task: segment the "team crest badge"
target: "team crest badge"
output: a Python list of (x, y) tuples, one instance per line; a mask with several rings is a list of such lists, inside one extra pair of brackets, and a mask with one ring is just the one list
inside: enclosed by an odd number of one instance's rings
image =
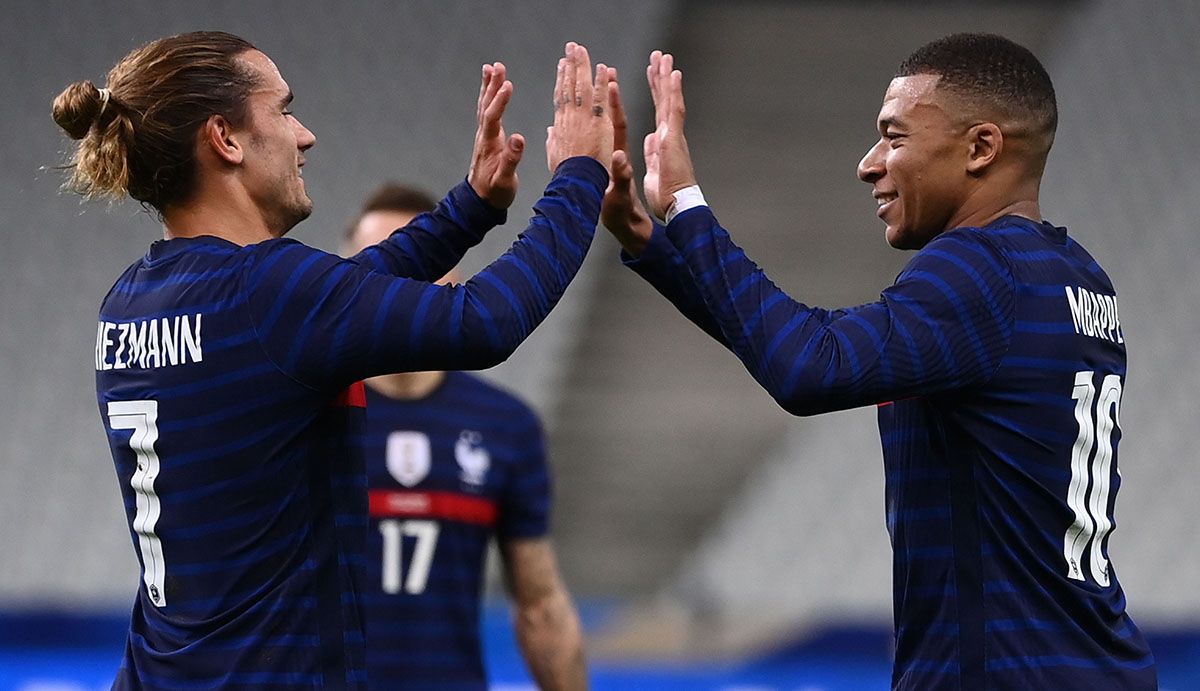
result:
[(482, 445), (482, 434), (476, 431), (463, 430), (455, 446), (455, 458), (461, 469), (460, 478), (465, 483), (477, 486), (483, 485), (490, 465), (490, 456), (487, 450)]
[(420, 482), (428, 475), (431, 465), (431, 445), (428, 436), (424, 433), (412, 431), (395, 431), (388, 436), (386, 447), (386, 465), (391, 476), (403, 486), (411, 488)]

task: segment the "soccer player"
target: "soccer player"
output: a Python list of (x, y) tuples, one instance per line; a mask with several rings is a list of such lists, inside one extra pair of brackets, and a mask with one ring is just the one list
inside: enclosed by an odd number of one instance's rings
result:
[[(367, 554), (369, 574), (365, 600), (368, 637), (367, 664), (372, 684), (391, 689), (487, 689), (487, 680), (482, 658), (479, 611), (487, 544), (496, 535), (508, 586), (516, 606), (515, 621), (519, 645), (540, 688), (548, 690), (586, 689), (587, 681), (581, 631), (577, 615), (559, 571), (548, 533), (551, 485), (539, 420), (521, 400), (465, 372), (428, 371), (384, 375), (366, 380), (367, 424), (361, 441), (367, 465), (371, 520)], [(353, 255), (386, 239), (394, 229), (409, 225), (417, 215), (435, 210), (434, 200), (420, 190), (389, 182), (371, 195), (346, 234), (344, 250)], [(444, 281), (458, 281), (453, 272)]]
[(504, 359), (548, 313), (576, 272), (591, 240), (611, 157), (612, 129), (606, 106), (607, 70), (600, 65), (593, 85), (586, 49), (570, 42), (557, 69), (554, 124), (547, 157), (553, 176), (529, 226), (510, 251), (462, 286), (433, 285), (485, 231), (503, 220), (514, 193), (524, 138), (504, 135), (501, 118), (513, 88), (501, 63), (484, 66), (477, 111), (479, 123), (468, 178), (412, 227), (346, 261), (282, 237), (312, 210), (300, 170), (315, 139), (289, 109), (293, 94), (270, 58), (242, 39), (220, 32), (196, 32), (156, 40), (131, 52), (111, 70), (104, 90), (84, 81), (70, 85), (54, 102), (53, 118), (76, 140), (73, 186), (89, 195), (131, 196), (160, 215), (165, 235), (120, 276), (100, 306), (95, 355), (98, 399), (142, 572), (122, 665), (114, 688), (366, 688), (362, 603), (368, 518), (365, 465), (351, 442), (364, 405), (361, 379), (391, 371), (487, 367)]
[(630, 166), (617, 165), (603, 220), (625, 246), (627, 262), (691, 318), (735, 353), (759, 383), (790, 413), (807, 415), (876, 403), (885, 458), (887, 524), (894, 551), (895, 659), (892, 686), (897, 689), (1155, 689), (1155, 659), (1130, 616), (1106, 547), (1114, 525), (1120, 402), (1127, 367), (1115, 289), (1101, 267), (1066, 230), (1041, 218), (1037, 193), (1058, 118), (1050, 77), (1031, 52), (998, 35), (958, 34), (926, 44), (904, 60), (884, 96), (878, 119), (879, 139), (859, 162), (858, 176), (872, 187), (889, 244), (917, 253), (877, 302), (835, 311), (806, 306), (784, 295), (734, 243), (705, 203), (696, 182), (684, 135), (682, 77), (669, 54), (652, 53), (648, 74), (656, 112), (656, 130), (647, 137), (645, 191), (651, 212), (668, 222), (654, 225), (635, 200)]

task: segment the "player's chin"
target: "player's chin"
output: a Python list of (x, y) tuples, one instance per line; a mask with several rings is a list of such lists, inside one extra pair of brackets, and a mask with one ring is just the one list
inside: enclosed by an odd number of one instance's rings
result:
[(885, 238), (888, 244), (893, 248), (902, 250), (911, 248), (907, 244), (907, 234), (903, 228), (889, 223), (885, 229)]
[(306, 196), (302, 196), (302, 201), (294, 205), (289, 209), (289, 213), (284, 218), (282, 224), (283, 229), (279, 236), (285, 235), (298, 224), (309, 217), (313, 210), (313, 202)]

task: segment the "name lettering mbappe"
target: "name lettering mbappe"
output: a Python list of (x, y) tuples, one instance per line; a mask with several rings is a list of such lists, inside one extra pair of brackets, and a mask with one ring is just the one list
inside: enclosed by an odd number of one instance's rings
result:
[(181, 315), (121, 323), (98, 321), (95, 351), (95, 365), (97, 370), (136, 368), (155, 368), (201, 362), (203, 358), (201, 335), (201, 314)]
[(1123, 334), (1121, 330), (1116, 295), (1095, 294), (1082, 287), (1073, 288), (1068, 285), (1065, 289), (1067, 299), (1076, 333), (1091, 337), (1103, 339), (1119, 344), (1124, 344)]

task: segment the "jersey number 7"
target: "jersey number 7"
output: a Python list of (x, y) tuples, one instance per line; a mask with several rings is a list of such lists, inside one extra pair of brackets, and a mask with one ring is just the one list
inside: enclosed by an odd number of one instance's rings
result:
[(161, 541), (154, 531), (161, 512), (160, 499), (155, 492), (154, 483), (160, 472), (160, 460), (154, 446), (158, 439), (157, 418), (158, 406), (155, 400), (109, 401), (107, 412), (112, 430), (133, 430), (128, 444), (136, 456), (136, 468), (129, 482), (135, 493), (136, 510), (132, 528), (137, 535), (143, 570), (143, 579), (152, 603), (158, 607), (164, 607), (167, 603), (165, 588), (165, 566)]

